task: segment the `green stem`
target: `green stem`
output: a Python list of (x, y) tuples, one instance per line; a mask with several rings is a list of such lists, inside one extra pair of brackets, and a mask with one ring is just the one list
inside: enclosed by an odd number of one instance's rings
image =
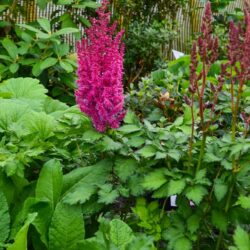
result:
[(198, 172), (201, 166), (203, 159), (205, 151), (206, 139), (206, 135), (207, 134), (203, 133), (201, 145), (199, 157), (197, 166), (196, 171), (197, 172)]

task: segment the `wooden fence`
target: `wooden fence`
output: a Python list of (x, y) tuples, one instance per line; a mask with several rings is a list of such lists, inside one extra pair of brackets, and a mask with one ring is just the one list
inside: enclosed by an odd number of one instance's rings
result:
[[(185, 7), (187, 8), (180, 9), (177, 14), (178, 32), (179, 36), (173, 43), (173, 49), (187, 53), (190, 46), (188, 46), (191, 42), (192, 38), (192, 34), (199, 31), (200, 29), (201, 18), (203, 14), (204, 6), (205, 1), (197, 0), (190, 0), (192, 6), (190, 10), (190, 4)], [(27, 1), (19, 0), (21, 5), (27, 10), (27, 15), (24, 17), (19, 15), (16, 20), (17, 23), (21, 23), (33, 21), (40, 17), (44, 17), (50, 19), (52, 12), (56, 13), (55, 16), (59, 16), (65, 13), (64, 6), (56, 5), (50, 2), (47, 5), (46, 10), (41, 10), (36, 4), (36, 0), (31, 0)], [(235, 0), (223, 11), (233, 12), (235, 8), (243, 9), (244, 4), (244, 0)], [(66, 42), (72, 45), (73, 49), (75, 46), (75, 37), (72, 35), (68, 35), (64, 38)], [(4, 19), (8, 13), (4, 13), (0, 18), (0, 19)], [(80, 27), (81, 32), (83, 33), (83, 27)], [(96, 1), (100, 3), (100, 0)], [(75, 11), (81, 11), (76, 9)]]

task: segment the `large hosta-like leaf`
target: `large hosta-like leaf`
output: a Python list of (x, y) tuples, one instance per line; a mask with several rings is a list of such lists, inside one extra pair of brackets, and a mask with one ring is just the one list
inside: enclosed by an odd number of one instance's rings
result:
[(19, 99), (19, 98), (36, 99), (44, 99), (46, 96), (47, 91), (42, 84), (39, 84), (39, 80), (31, 78), (13, 78), (7, 80), (0, 84), (0, 92), (5, 92), (10, 93), (12, 98)]
[(30, 110), (29, 106), (17, 100), (0, 99), (0, 129), (5, 130), (9, 130), (12, 124), (17, 122), (27, 114)]

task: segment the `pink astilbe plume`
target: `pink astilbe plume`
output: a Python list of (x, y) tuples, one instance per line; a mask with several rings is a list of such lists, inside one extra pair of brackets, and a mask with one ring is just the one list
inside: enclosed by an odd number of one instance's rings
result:
[(101, 7), (97, 11), (98, 17), (91, 19), (91, 27), (86, 30), (87, 37), (77, 44), (78, 64), (77, 79), (78, 88), (75, 93), (76, 99), (81, 111), (87, 114), (91, 119), (96, 129), (101, 132), (104, 132), (108, 127), (113, 128), (118, 128), (126, 113), (123, 107), (124, 103), (123, 87), (122, 83), (123, 69), (124, 45), (121, 41), (123, 33), (121, 30), (116, 36), (115, 34), (116, 24), (110, 25), (110, 13), (106, 12), (109, 2), (108, 0), (104, 0)]

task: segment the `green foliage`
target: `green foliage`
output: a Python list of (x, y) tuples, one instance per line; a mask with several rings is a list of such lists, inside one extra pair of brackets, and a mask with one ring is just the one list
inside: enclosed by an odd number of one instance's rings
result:
[(3, 244), (7, 239), (9, 235), (10, 227), (10, 218), (8, 204), (6, 199), (3, 193), (4, 192), (0, 192), (0, 227), (0, 243), (2, 243)]
[(82, 215), (80, 206), (72, 206), (59, 202), (56, 207), (52, 217), (51, 223), (49, 229), (49, 249), (54, 250), (65, 249), (74, 250), (78, 249), (77, 246), (77, 242), (83, 239), (84, 235), (84, 227), (82, 219)]
[[(33, 4), (26, 0), (21, 3), (10, 1), (6, 1), (6, 5), (0, 5), (5, 7), (0, 10), (4, 12), (3, 19), (0, 23), (2, 32), (0, 34), (0, 80), (7, 79), (13, 77), (38, 77), (40, 81), (49, 91), (50, 95), (64, 101), (64, 102), (73, 104), (74, 102), (72, 91), (76, 87), (75, 82), (76, 77), (75, 74), (77, 65), (76, 62), (76, 55), (72, 52), (72, 48), (69, 44), (65, 43), (68, 35), (72, 35), (76, 40), (80, 39), (80, 26), (90, 26), (89, 21), (82, 15), (89, 9), (94, 9), (101, 6), (92, 0), (72, 1), (51, 1), (46, 0), (32, 1)], [(54, 9), (49, 19), (41, 18), (33, 20), (36, 15), (36, 4), (42, 9), (46, 8), (49, 1)], [(22, 20), (27, 20), (22, 24), (15, 23), (17, 19), (20, 20), (20, 15)], [(61, 17), (57, 16), (58, 7), (62, 9)], [(76, 14), (76, 9), (81, 9), (81, 14)], [(33, 16), (28, 12), (33, 12)]]

